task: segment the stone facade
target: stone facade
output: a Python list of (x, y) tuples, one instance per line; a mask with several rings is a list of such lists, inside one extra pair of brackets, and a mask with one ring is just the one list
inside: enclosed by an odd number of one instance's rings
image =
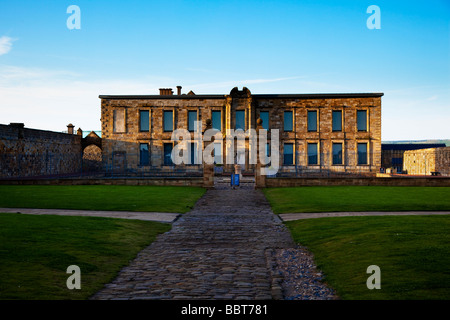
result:
[(431, 148), (416, 150), (406, 151), (404, 154), (404, 162), (403, 167), (407, 174), (414, 175), (427, 175), (438, 174), (444, 176), (450, 176), (450, 147), (443, 147), (439, 148)]
[[(268, 125), (268, 141), (270, 146), (272, 129), (278, 129), (280, 138), (280, 172), (332, 172), (376, 174), (381, 168), (381, 101), (382, 93), (318, 94), (253, 94), (246, 88), (239, 90), (235, 88), (227, 95), (196, 95), (192, 91), (188, 94), (182, 94), (179, 86), (178, 94), (174, 95), (171, 89), (162, 89), (160, 95), (133, 96), (101, 95), (102, 148), (104, 164), (113, 168), (139, 171), (154, 168), (172, 170), (173, 166), (166, 162), (164, 150), (170, 150), (172, 131), (164, 131), (165, 121), (172, 123), (171, 129), (189, 129), (189, 111), (201, 123), (204, 131), (207, 119), (213, 119), (213, 111), (220, 111), (213, 120), (213, 128), (219, 121), (222, 137), (226, 137), (228, 129), (235, 129), (242, 118), (243, 130), (255, 129), (258, 117), (268, 119), (269, 123), (263, 123), (263, 127)], [(234, 163), (225, 162), (231, 147), (224, 142), (218, 147), (223, 158), (224, 172), (232, 172)], [(243, 172), (253, 172), (255, 165), (249, 163), (250, 141), (246, 138)], [(202, 164), (184, 165), (187, 170), (200, 169)], [(142, 116), (149, 117), (148, 122), (141, 120)], [(317, 130), (310, 130), (314, 121)], [(333, 122), (333, 111), (338, 120)], [(234, 160), (241, 155), (230, 155)], [(194, 140), (194, 133), (190, 132), (191, 139)], [(293, 121), (287, 125), (284, 121)], [(358, 122), (364, 128), (358, 128)], [(337, 128), (332, 127), (336, 121)], [(317, 155), (313, 156), (315, 147)]]
[(6, 125), (0, 125), (0, 178), (30, 177), (35, 176), (42, 176), (73, 173), (81, 171), (82, 155), (81, 136), (55, 132), (25, 128), (22, 123)]
[(403, 161), (405, 151), (412, 150), (434, 148), (441, 147), (445, 147), (445, 144), (441, 144), (411, 143), (407, 144), (389, 143), (382, 143), (382, 167), (386, 173), (403, 173)]

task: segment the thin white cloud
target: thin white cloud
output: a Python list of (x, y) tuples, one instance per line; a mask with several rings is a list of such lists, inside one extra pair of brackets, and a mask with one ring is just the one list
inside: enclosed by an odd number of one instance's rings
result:
[(6, 54), (11, 50), (12, 46), (13, 39), (7, 36), (4, 36), (0, 37), (0, 56)]
[(4, 65), (0, 65), (0, 85), (19, 83), (23, 84), (33, 82), (31, 81), (36, 81), (41, 84), (44, 79), (45, 81), (52, 80), (57, 81), (70, 79), (82, 76), (81, 74), (70, 71), (62, 70), (52, 70), (37, 68), (28, 68), (13, 66)]
[(100, 102), (99, 95), (106, 94), (157, 94), (161, 83), (174, 83), (173, 79), (168, 78), (144, 77), (132, 80), (122, 79), (87, 79), (86, 75), (76, 73), (69, 70), (60, 70), (0, 65), (0, 124), (6, 124), (13, 122), (22, 122), (29, 128), (57, 131), (65, 131), (67, 123), (73, 123), (76, 127), (80, 127), (84, 130), (100, 130), (101, 126), (100, 119)]

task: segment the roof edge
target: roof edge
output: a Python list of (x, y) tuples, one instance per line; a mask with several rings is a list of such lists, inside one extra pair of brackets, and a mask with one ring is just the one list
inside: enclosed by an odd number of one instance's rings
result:
[[(252, 94), (251, 97), (258, 98), (295, 98), (299, 99), (318, 98), (352, 98), (375, 97), (381, 97), (385, 94), (381, 92), (376, 92), (374, 93), (323, 93), (301, 94)], [(194, 95), (99, 95), (99, 99), (172, 99), (225, 99), (228, 95), (223, 94), (207, 95), (198, 94)]]

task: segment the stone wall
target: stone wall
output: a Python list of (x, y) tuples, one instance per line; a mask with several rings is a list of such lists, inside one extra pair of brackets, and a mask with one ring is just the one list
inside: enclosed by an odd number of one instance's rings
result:
[(0, 178), (28, 177), (35, 176), (42, 176), (73, 173), (81, 170), (81, 157), (82, 152), (81, 141), (81, 136), (73, 135), (62, 133), (24, 128), (23, 124), (12, 124), (8, 125), (0, 125)]
[(450, 178), (446, 177), (425, 177), (421, 178), (405, 177), (391, 177), (387, 178), (379, 177), (364, 177), (362, 178), (272, 178), (266, 179), (266, 187), (288, 187), (311, 186), (415, 186), (438, 187), (450, 187)]
[(440, 148), (432, 148), (416, 150), (406, 151), (404, 154), (404, 162), (403, 167), (407, 174), (414, 175), (430, 175), (434, 172), (439, 172), (440, 175), (445, 176), (450, 176), (450, 147), (444, 147)]
[(137, 178), (128, 178), (124, 179), (118, 178), (83, 178), (39, 179), (16, 179), (0, 180), (0, 185), (136, 185), (143, 186), (147, 185), (164, 186), (182, 186), (203, 187), (203, 178), (199, 177), (179, 178), (172, 178), (147, 178), (143, 179)]

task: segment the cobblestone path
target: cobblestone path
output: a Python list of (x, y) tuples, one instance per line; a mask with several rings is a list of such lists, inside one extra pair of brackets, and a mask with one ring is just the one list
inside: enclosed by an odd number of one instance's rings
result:
[(278, 217), (274, 215), (262, 192), (248, 188), (232, 190), (208, 190), (192, 210), (175, 221), (171, 231), (161, 235), (148, 247), (139, 253), (138, 257), (120, 272), (117, 278), (93, 296), (91, 299), (282, 299), (281, 279), (272, 271), (276, 263), (273, 258), (275, 249), (290, 248), (295, 246), (289, 233)]

